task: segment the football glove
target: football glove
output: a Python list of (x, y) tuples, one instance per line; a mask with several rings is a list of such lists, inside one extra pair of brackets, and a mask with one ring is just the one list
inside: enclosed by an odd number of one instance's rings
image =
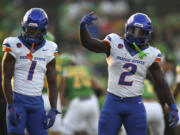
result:
[(8, 104), (8, 118), (11, 124), (15, 126), (19, 123), (18, 122), (19, 117), (17, 113), (16, 112), (16, 108), (15, 104)]
[(92, 16), (94, 13), (93, 11), (83, 17), (81, 20), (80, 24), (80, 28), (85, 28), (87, 24), (88, 25), (93, 25), (93, 21), (98, 19), (96, 18), (98, 17)]
[(55, 121), (56, 114), (58, 113), (56, 109), (52, 108), (51, 108), (49, 112), (45, 117), (44, 121), (44, 125), (45, 129), (47, 129), (51, 127), (51, 125), (52, 127)]
[(176, 105), (177, 104), (171, 104), (170, 107), (170, 112), (168, 122), (169, 120), (169, 126), (171, 127), (175, 127), (178, 122), (179, 118), (178, 111)]

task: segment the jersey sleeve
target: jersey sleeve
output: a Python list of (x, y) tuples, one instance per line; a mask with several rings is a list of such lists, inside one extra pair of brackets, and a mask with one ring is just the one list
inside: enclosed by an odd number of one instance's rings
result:
[(52, 43), (54, 44), (51, 44), (50, 55), (48, 59), (48, 63), (54, 59), (58, 54), (58, 47), (56, 43)]
[(118, 38), (120, 38), (117, 34), (113, 33), (112, 33), (108, 35), (104, 38), (104, 40), (105, 42), (112, 47), (114, 45), (114, 41)]
[(105, 42), (109, 45), (111, 45), (112, 39), (110, 35), (107, 35), (104, 39)]
[(150, 51), (152, 59), (151, 60), (151, 64), (150, 65), (155, 62), (161, 63), (162, 61), (162, 55), (159, 49), (158, 49), (154, 47), (152, 47)]
[(148, 48), (146, 52), (148, 57), (147, 62), (149, 68), (153, 63), (157, 62), (160, 63), (162, 62), (162, 55), (159, 49), (158, 49), (154, 47), (150, 46), (149, 49)]
[(85, 70), (88, 72), (90, 76), (92, 76), (92, 72), (91, 71), (88, 67), (84, 66)]
[(6, 38), (3, 42), (2, 49), (4, 52), (8, 52), (9, 53), (14, 57), (16, 58), (16, 54), (13, 46), (12, 39), (10, 38)]
[(160, 51), (159, 51), (156, 57), (155, 58), (154, 62), (162, 62), (162, 55)]

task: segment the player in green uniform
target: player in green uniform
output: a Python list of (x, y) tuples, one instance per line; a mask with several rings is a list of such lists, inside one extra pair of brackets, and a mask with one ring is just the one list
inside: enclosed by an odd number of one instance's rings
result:
[(146, 79), (144, 82), (143, 98), (146, 99), (150, 99), (154, 100), (155, 99), (154, 90), (153, 84), (152, 84), (150, 80)]
[(91, 72), (86, 66), (82, 65), (76, 65), (74, 61), (69, 61), (66, 66), (63, 70), (63, 76), (61, 82), (61, 102), (63, 106), (68, 105), (68, 108), (63, 120), (64, 127), (62, 129), (62, 133), (65, 135), (74, 135), (75, 132), (79, 132), (84, 131), (90, 135), (97, 135), (98, 122), (99, 112), (99, 108), (97, 98), (95, 94), (94, 90), (99, 91), (100, 94), (101, 89), (97, 83), (92, 76)]

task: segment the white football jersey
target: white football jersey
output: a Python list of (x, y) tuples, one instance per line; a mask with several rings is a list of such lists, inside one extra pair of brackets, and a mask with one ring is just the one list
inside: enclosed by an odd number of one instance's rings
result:
[(26, 54), (30, 53), (31, 48), (32, 47), (27, 45), (27, 44), (23, 42), (22, 37), (18, 36), (20, 37), (9, 37), (4, 40), (3, 45), (3, 50), (9, 52), (15, 59), (16, 60), (14, 69), (14, 75), (12, 81), (12, 85), (13, 91), (14, 91), (21, 94), (32, 96), (40, 96), (42, 93), (42, 91), (44, 83), (44, 79), (46, 71), (46, 67), (49, 62), (54, 59), (57, 54), (58, 49), (56, 43), (46, 40), (40, 45), (39, 46), (35, 46), (34, 49), (33, 54), (32, 52), (33, 58), (31, 62), (31, 60), (26, 58)]
[(150, 67), (153, 62), (160, 62), (161, 60), (161, 52), (157, 49), (153, 47), (149, 46), (142, 51), (146, 52), (147, 56), (144, 56), (142, 60), (139, 57), (139, 53), (136, 51), (132, 51), (132, 50), (124, 40), (124, 39), (119, 36), (119, 35), (113, 33), (108, 35), (107, 35), (104, 40), (111, 46), (110, 55), (107, 59), (109, 76), (108, 81), (108, 90), (109, 92), (121, 97), (132, 97), (142, 95), (142, 93), (144, 85), (144, 80), (146, 76), (147, 69)]

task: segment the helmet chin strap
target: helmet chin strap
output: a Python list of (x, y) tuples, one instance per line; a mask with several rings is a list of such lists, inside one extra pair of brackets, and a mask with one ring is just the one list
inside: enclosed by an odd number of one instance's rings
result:
[(138, 44), (137, 46), (135, 42), (133, 42), (133, 45), (135, 48), (139, 53), (139, 58), (142, 59), (143, 59), (144, 56), (147, 56), (147, 54), (141, 50), (138, 46)]

